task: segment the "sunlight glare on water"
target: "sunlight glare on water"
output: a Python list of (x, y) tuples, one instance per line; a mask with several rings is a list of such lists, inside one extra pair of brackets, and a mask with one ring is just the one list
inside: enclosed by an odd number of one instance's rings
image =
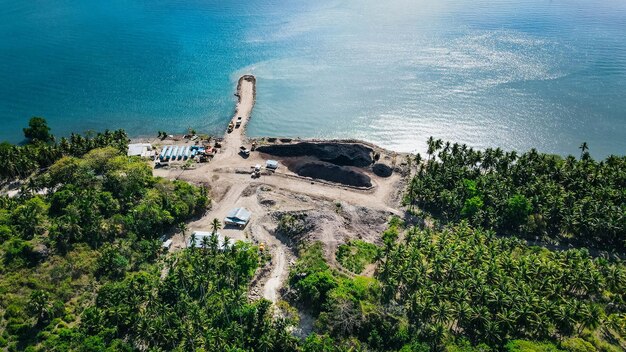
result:
[(247, 132), (253, 136), (360, 138), (400, 151), (424, 151), (428, 135), (480, 147), (500, 147), (522, 151), (533, 147), (549, 153), (576, 154), (581, 141), (588, 141), (593, 155), (625, 154), (626, 139), (626, 1), (470, 0), (395, 0), (389, 1), (357, 0), (290, 1), (254, 0), (234, 3), (214, 0), (141, 2), (114, 0), (104, 3), (91, 0), (28, 1), (0, 0), (3, 10), (0, 16), (0, 118), (4, 125), (0, 138), (16, 142), (21, 141), (21, 130), (30, 116), (46, 116), (55, 134), (106, 128), (125, 128), (133, 135), (154, 135), (157, 131), (182, 132), (189, 127), (215, 134), (222, 133), (234, 108), (233, 90), (239, 74), (251, 72), (258, 77), (257, 103)]

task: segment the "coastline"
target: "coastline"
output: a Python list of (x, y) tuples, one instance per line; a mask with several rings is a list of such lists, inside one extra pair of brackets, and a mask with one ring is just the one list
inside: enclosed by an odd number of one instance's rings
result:
[[(189, 231), (208, 231), (214, 219), (224, 219), (234, 208), (245, 207), (253, 216), (245, 229), (225, 227), (220, 230), (221, 234), (233, 240), (251, 241), (258, 244), (263, 243), (273, 261), (257, 273), (250, 295), (276, 302), (281, 298), (280, 288), (288, 276), (289, 265), (295, 258), (289, 245), (276, 236), (276, 217), (284, 213), (307, 213), (320, 229), (311, 235), (311, 240), (327, 244), (325, 255), (329, 261), (335, 262), (334, 255), (338, 244), (351, 239), (364, 238), (376, 243), (390, 215), (405, 216), (401, 203), (401, 196), (406, 184), (405, 165), (395, 165), (397, 153), (386, 150), (374, 144), (355, 140), (336, 140), (280, 138), (248, 138), (245, 133), (256, 99), (256, 77), (244, 74), (238, 81), (235, 94), (238, 98), (231, 120), (235, 122), (241, 116), (241, 125), (229, 132), (224, 125), (225, 134), (210, 140), (185, 139), (176, 144), (206, 144), (217, 150), (209, 161), (186, 165), (179, 163), (153, 168), (153, 175), (172, 180), (176, 179), (206, 187), (213, 201), (211, 208), (200, 218), (188, 224)], [(243, 152), (241, 148), (251, 148), (254, 141), (259, 148), (265, 147), (292, 148), (306, 143), (319, 145), (294, 156), (267, 154), (260, 150)], [(170, 252), (186, 248), (185, 238), (180, 232), (172, 237)], [(394, 165), (391, 174), (382, 176), (375, 172), (374, 162)], [(353, 177), (366, 181), (364, 186), (355, 187), (350, 184)], [(276, 160), (279, 166), (275, 169), (266, 168), (268, 160)], [(171, 144), (172, 139), (166, 139), (158, 144)], [(307, 176), (302, 169), (315, 170)]]
[[(224, 131), (230, 121), (235, 121), (238, 116), (243, 116), (243, 121), (241, 127), (233, 130), (231, 134), (215, 135), (207, 134), (211, 139), (227, 141), (230, 140), (230, 143), (250, 143), (254, 142), (261, 143), (267, 142), (270, 144), (285, 144), (305, 142), (315, 143), (360, 144), (371, 148), (382, 155), (388, 155), (405, 156), (411, 154), (386, 148), (369, 141), (353, 138), (332, 138), (328, 139), (320, 138), (309, 138), (274, 136), (250, 137), (246, 134), (248, 123), (252, 117), (252, 111), (256, 102), (257, 88), (256, 86), (257, 80), (255, 76), (251, 74), (244, 74), (238, 79), (234, 96), (237, 96), (237, 100), (232, 117), (226, 124)], [(142, 136), (130, 137), (130, 143), (149, 143), (157, 145), (165, 144), (169, 142), (184, 140), (184, 134), (173, 134), (174, 138), (166, 138), (164, 141), (156, 137)], [(240, 138), (230, 138), (233, 134)], [(243, 88), (249, 90), (248, 92), (242, 92)], [(251, 87), (246, 86), (247, 82)]]

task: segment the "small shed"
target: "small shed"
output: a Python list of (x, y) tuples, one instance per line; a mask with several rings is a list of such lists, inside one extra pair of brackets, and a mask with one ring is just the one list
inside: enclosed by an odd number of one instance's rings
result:
[(251, 212), (244, 208), (236, 208), (230, 211), (226, 218), (224, 219), (224, 223), (229, 225), (233, 225), (241, 227), (245, 227), (249, 221), (251, 216)]
[(274, 160), (267, 160), (266, 163), (266, 167), (267, 169), (276, 170), (278, 167), (278, 161)]
[(169, 239), (165, 241), (164, 241), (162, 245), (163, 248), (168, 249), (171, 247), (173, 241), (171, 240), (173, 239)]

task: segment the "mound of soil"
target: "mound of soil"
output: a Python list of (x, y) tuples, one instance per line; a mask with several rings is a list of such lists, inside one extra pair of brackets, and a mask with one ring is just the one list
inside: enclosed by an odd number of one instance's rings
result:
[(300, 143), (283, 145), (274, 145), (257, 147), (257, 151), (276, 156), (289, 157), (313, 156), (320, 160), (337, 165), (348, 166), (366, 167), (372, 164), (372, 149), (360, 144), (334, 143), (317, 143), (304, 142)]
[(374, 165), (372, 169), (374, 173), (375, 174), (380, 177), (389, 177), (393, 174), (393, 169), (387, 165), (382, 163), (378, 163)]
[(356, 187), (371, 187), (371, 180), (369, 176), (345, 166), (340, 166), (330, 163), (322, 161), (305, 161), (293, 163), (288, 167), (291, 171), (301, 176), (333, 182)]

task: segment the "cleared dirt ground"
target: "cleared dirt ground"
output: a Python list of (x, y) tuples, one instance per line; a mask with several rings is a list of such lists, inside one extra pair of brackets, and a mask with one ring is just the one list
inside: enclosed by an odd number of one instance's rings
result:
[[(334, 254), (337, 246), (349, 239), (360, 238), (377, 243), (388, 219), (393, 214), (403, 216), (399, 203), (399, 196), (404, 187), (404, 179), (397, 171), (388, 177), (379, 177), (368, 167), (359, 170), (371, 179), (372, 186), (367, 189), (359, 189), (302, 177), (290, 172), (283, 164), (275, 173), (265, 172), (258, 178), (253, 178), (250, 173), (255, 164), (264, 165), (269, 156), (255, 151), (248, 156), (239, 155), (239, 147), (244, 144), (249, 147), (245, 135), (245, 125), (249, 119), (254, 104), (255, 80), (242, 78), (238, 87), (239, 100), (234, 116), (243, 118), (242, 126), (225, 135), (220, 152), (209, 163), (197, 164), (195, 168), (186, 170), (178, 168), (159, 168), (154, 170), (155, 175), (171, 179), (181, 179), (195, 184), (208, 185), (213, 199), (212, 208), (201, 218), (188, 224), (189, 232), (199, 230), (210, 231), (212, 219), (216, 218), (222, 221), (231, 209), (243, 206), (252, 212), (251, 222), (243, 229), (226, 227), (219, 232), (234, 240), (245, 240), (264, 244), (271, 255), (271, 262), (259, 270), (252, 284), (251, 295), (255, 297), (263, 297), (275, 302), (280, 298), (280, 291), (288, 274), (290, 264), (294, 262), (299, 242), (320, 240), (325, 246), (325, 254), (330, 263), (335, 263)], [(301, 238), (295, 239), (281, 238), (276, 231), (279, 216), (285, 213), (304, 214), (312, 230), (308, 232)], [(393, 165), (396, 154), (375, 147), (375, 151), (381, 155), (381, 162)], [(182, 234), (175, 234), (171, 251), (179, 250), (185, 247)], [(280, 161), (281, 157), (272, 157)]]

